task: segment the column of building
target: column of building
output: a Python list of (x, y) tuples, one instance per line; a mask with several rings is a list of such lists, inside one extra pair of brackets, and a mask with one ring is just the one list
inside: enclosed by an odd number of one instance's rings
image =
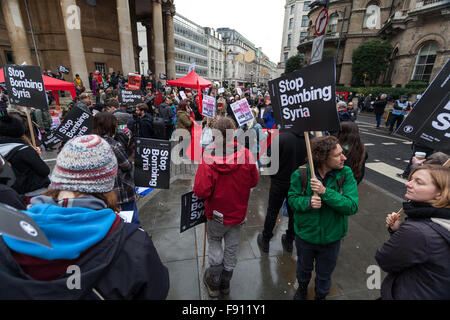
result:
[(132, 30), (130, 14), (129, 1), (127, 0), (117, 0), (117, 9), (118, 17), (119, 33), (121, 53), (122, 70), (124, 75), (126, 75), (131, 72), (135, 72), (136, 67), (134, 57), (134, 50)]
[(22, 18), (21, 14), (18, 0), (3, 0), (1, 4), (6, 26), (8, 33), (12, 49), (14, 53), (14, 60), (16, 64), (21, 64), (25, 62), (28, 65), (32, 65), (33, 63), (31, 56), (30, 48), (28, 42), (27, 35)]
[(154, 76), (155, 81), (159, 81), (159, 74), (166, 74), (165, 52), (165, 48), (163, 29), (162, 5), (161, 0), (153, 0), (153, 10), (152, 14), (153, 30), (153, 37), (154, 57), (155, 71), (154, 69), (155, 78)]
[(165, 32), (166, 53), (165, 51), (166, 57), (166, 63), (167, 79), (175, 79), (175, 54), (174, 31), (174, 26), (173, 17), (175, 14), (175, 7), (172, 5), (165, 7), (163, 11), (164, 15), (165, 25)]

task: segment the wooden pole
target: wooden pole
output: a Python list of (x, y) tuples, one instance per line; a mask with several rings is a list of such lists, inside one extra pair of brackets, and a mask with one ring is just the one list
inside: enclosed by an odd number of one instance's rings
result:
[(205, 221), (204, 226), (204, 235), (203, 239), (204, 243), (203, 252), (203, 258), (202, 265), (204, 268), (205, 262), (206, 246), (206, 242), (207, 226)]
[(36, 144), (35, 139), (33, 127), (30, 114), (30, 109), (26, 107), (25, 110), (26, 108), (27, 119), (30, 132), (32, 143), (33, 147), (36, 148)]
[[(304, 132), (305, 140), (305, 144), (306, 144), (308, 160), (310, 168), (311, 176), (311, 178), (316, 178), (315, 173), (314, 165), (312, 155), (310, 141), (309, 136), (309, 132), (307, 131)], [(313, 196), (317, 196), (318, 195), (315, 191)]]

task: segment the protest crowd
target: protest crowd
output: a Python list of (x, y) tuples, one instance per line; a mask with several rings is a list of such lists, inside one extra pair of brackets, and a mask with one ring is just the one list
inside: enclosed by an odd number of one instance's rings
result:
[[(339, 258), (341, 243), (349, 228), (348, 217), (357, 214), (359, 201), (357, 186), (364, 178), (366, 160), (370, 156), (361, 140), (355, 120), (359, 111), (350, 98), (339, 97), (333, 103), (340, 122), (339, 130), (320, 130), (322, 134), (288, 131), (275, 135), (277, 106), (272, 103), (269, 87), (253, 85), (235, 88), (220, 88), (214, 85), (201, 90), (170, 86), (150, 76), (139, 76), (138, 90), (131, 88), (129, 76), (114, 73), (105, 75), (95, 70), (86, 85), (77, 74), (74, 81), (77, 96), (69, 104), (58, 107), (53, 92), (47, 92), (50, 109), (31, 108), (31, 128), (24, 108), (9, 103), (6, 90), (2, 92), (0, 102), (0, 202), (27, 213), (43, 231), (53, 247), (48, 248), (3, 234), (0, 240), (0, 299), (166, 299), (170, 288), (168, 268), (163, 264), (150, 236), (141, 228), (136, 193), (135, 167), (138, 162), (145, 167), (145, 158), (137, 154), (143, 149), (141, 140), (154, 139), (182, 145), (182, 159), (189, 160), (186, 150), (194, 141), (194, 128), (201, 128), (200, 147), (203, 152), (193, 187), (194, 195), (204, 201), (208, 246), (208, 266), (202, 278), (210, 297), (227, 296), (233, 288), (230, 283), (237, 264), (241, 228), (246, 219), (250, 194), (265, 170), (262, 159), (273, 152), (269, 142), (277, 140), (279, 168), (270, 178), (270, 191), (260, 196), (268, 198), (264, 226), (257, 235), (257, 244), (262, 252), (269, 253), (280, 211), (287, 211), (288, 228), (279, 240), (284, 250), (290, 254), (296, 246), (298, 287), (293, 300), (305, 300), (314, 270), (315, 274), (315, 299), (322, 300), (329, 294), (333, 272)], [(380, 267), (388, 273), (381, 287), (381, 299), (450, 299), (450, 169), (441, 166), (450, 158), (446, 154), (427, 150), (426, 158), (412, 158), (404, 177), (406, 181), (404, 211), (405, 221), (396, 211), (386, 217), (386, 225), (391, 238), (379, 247), (375, 257)], [(80, 267), (84, 285), (81, 290), (67, 290), (67, 269), (72, 264)], [(402, 97), (395, 105), (389, 131), (401, 124), (408, 102)], [(386, 104), (386, 96), (381, 96), (373, 103), (378, 126)], [(41, 156), (44, 151), (57, 151), (56, 164), (52, 172)], [(191, 137), (178, 138), (176, 129), (188, 131)], [(128, 223), (118, 212), (133, 212)], [(85, 127), (86, 131), (71, 137), (64, 132), (78, 132)], [(223, 139), (216, 140), (214, 132), (220, 132)], [(310, 138), (311, 158), (308, 162), (308, 146)], [(46, 75), (58, 77), (47, 70)]]

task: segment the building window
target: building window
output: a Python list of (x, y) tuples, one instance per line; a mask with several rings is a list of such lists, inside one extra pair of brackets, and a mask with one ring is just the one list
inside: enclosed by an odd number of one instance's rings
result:
[(290, 8), (290, 13), (291, 15), (294, 14), (295, 5), (292, 5)]
[(308, 16), (306, 15), (304, 15), (302, 16), (301, 27), (307, 27), (308, 25)]
[(95, 70), (97, 70), (101, 73), (105, 73), (106, 75), (106, 67), (105, 63), (95, 62), (94, 61), (95, 66)]
[(436, 42), (429, 42), (420, 49), (416, 59), (416, 61), (413, 75), (412, 80), (430, 81), (431, 75), (436, 57), (438, 46)]
[(330, 17), (328, 25), (328, 32), (333, 33), (337, 32), (338, 16), (336, 15), (334, 15)]
[(293, 18), (290, 18), (289, 21), (289, 27), (288, 27), (290, 31), (293, 27)]
[(305, 11), (309, 11), (310, 9), (309, 5), (310, 5), (311, 2), (309, 1), (305, 1), (303, 6), (303, 10)]
[(363, 23), (363, 28), (374, 29), (380, 29), (380, 7), (376, 4), (372, 4), (367, 7), (364, 18)]
[(287, 47), (290, 47), (291, 45), (291, 40), (292, 36), (290, 33), (287, 38)]
[(6, 49), (4, 52), (5, 56), (6, 64), (14, 64), (14, 59), (13, 52), (11, 51), (6, 51)]
[(307, 32), (301, 32), (300, 35), (300, 41), (301, 41), (307, 37)]
[(286, 62), (288, 59), (289, 54), (290, 53), (286, 52), (284, 54), (284, 61)]

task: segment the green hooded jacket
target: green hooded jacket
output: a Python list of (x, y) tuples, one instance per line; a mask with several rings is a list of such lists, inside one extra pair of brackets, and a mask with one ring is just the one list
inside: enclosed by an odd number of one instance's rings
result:
[[(296, 170), (291, 176), (290, 188), (288, 194), (288, 203), (294, 213), (294, 229), (296, 234), (303, 240), (313, 244), (318, 244), (325, 245), (340, 240), (346, 235), (348, 228), (348, 216), (356, 213), (358, 209), (358, 200), (357, 183), (350, 168), (345, 166), (341, 169), (333, 170), (333, 175), (328, 178), (326, 186), (326, 192), (320, 195), (322, 202), (322, 208), (313, 210), (310, 206), (310, 200), (314, 193), (311, 189), (310, 184), (311, 175), (309, 166), (308, 164), (307, 171), (308, 180), (305, 196), (302, 195), (303, 188), (300, 179), (299, 170)], [(342, 195), (339, 191), (338, 180), (343, 176), (345, 177), (342, 186)]]

